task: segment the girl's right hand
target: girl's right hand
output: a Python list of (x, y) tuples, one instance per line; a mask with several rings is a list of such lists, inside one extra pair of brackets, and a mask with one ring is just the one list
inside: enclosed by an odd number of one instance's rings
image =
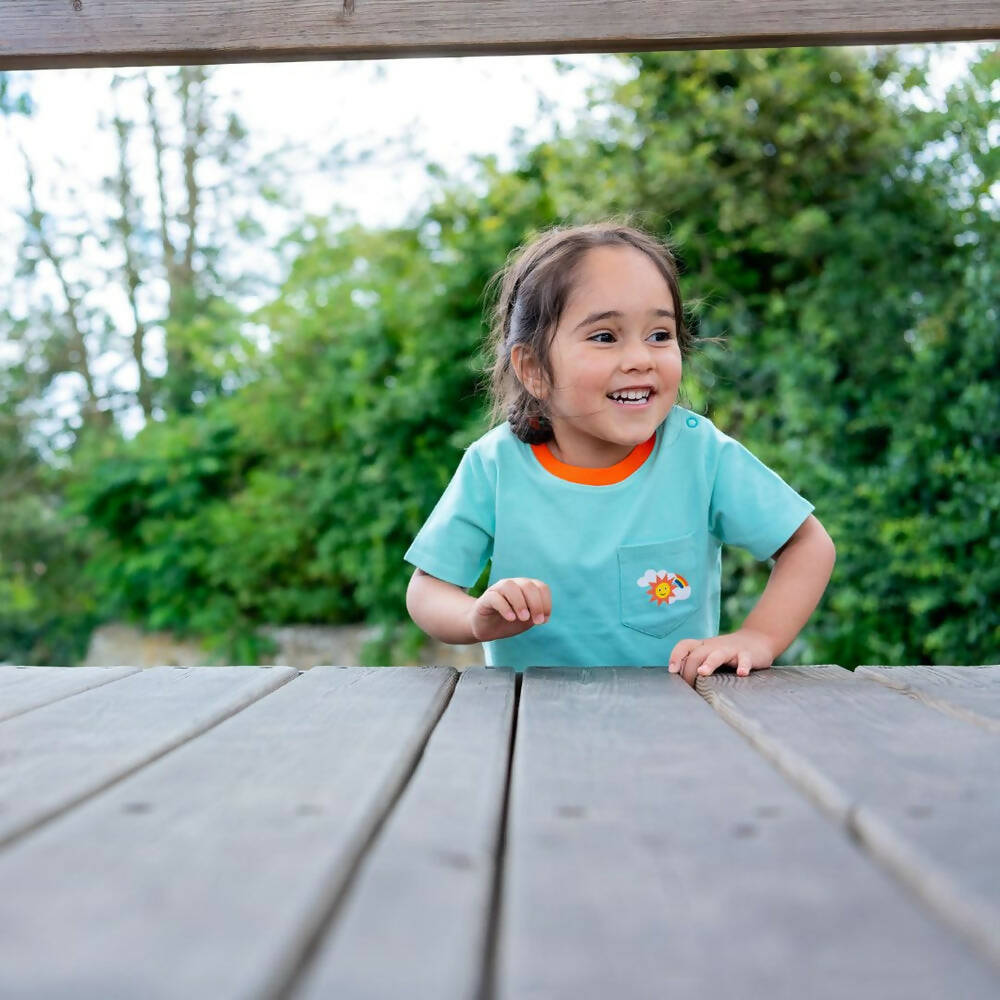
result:
[(551, 614), (551, 596), (549, 588), (543, 581), (529, 578), (505, 578), (491, 585), (476, 601), (469, 613), (469, 621), (472, 632), (478, 642), (488, 641), (510, 637), (521, 633), (537, 624), (542, 624), (548, 621)]

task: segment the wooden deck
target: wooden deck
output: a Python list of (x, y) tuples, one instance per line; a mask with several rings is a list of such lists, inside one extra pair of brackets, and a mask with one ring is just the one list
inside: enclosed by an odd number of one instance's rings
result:
[(997, 998), (1000, 989), (1000, 667), (863, 667), (809, 666), (700, 679), (697, 692), (664, 669), (535, 669), (520, 677), (496, 669), (318, 667), (303, 673), (287, 668), (0, 668), (0, 997), (9, 998), (272, 998), (533, 1000), (537, 998), (759, 998), (768, 1000)]

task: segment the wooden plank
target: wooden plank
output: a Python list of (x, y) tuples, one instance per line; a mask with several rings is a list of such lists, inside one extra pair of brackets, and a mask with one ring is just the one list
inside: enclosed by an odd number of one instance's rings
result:
[(35, 666), (0, 666), (0, 721), (22, 714), (36, 708), (111, 682), (137, 672), (141, 668), (135, 667), (57, 667)]
[(128, 0), (27, 0), (0, 4), (3, 28), (0, 38), (0, 69), (321, 59), (345, 59), (445, 55), (637, 51), (662, 49), (969, 40), (1000, 37), (1000, 8), (995, 0), (970, 0), (945, 5), (931, 0), (846, 0), (837, 4), (808, 0), (762, 3), (746, 0), (554, 0), (542, 4), (529, 0), (426, 0), (344, 0), (291, 2), (195, 0), (145, 0), (140, 5)]
[(88, 998), (268, 997), (282, 994), (373, 833), (405, 783), (454, 685), (456, 673), (448, 668), (317, 668), (310, 671), (0, 853), (0, 995)]
[(364, 862), (332, 926), (328, 928), (312, 968), (292, 995), (300, 1000), (340, 997), (361, 1000), (405, 997), (409, 1000), (476, 999), (480, 994), (496, 871), (496, 858), (507, 785), (515, 695), (514, 673), (480, 668), (463, 671), (453, 697), (427, 745), (416, 772)]
[(855, 671), (855, 676), (877, 681), (905, 692), (930, 706), (953, 715), (957, 718), (982, 726), (995, 733), (1000, 733), (1000, 665), (977, 666), (860, 666)]
[(297, 671), (288, 667), (222, 667), (203, 669), (160, 667), (141, 671), (110, 685), (100, 686), (0, 723), (0, 826), (0, 845), (7, 843), (189, 739), (297, 676)]
[(1000, 739), (997, 734), (932, 709), (920, 701), (834, 666), (774, 669), (753, 674), (750, 683), (729, 673), (698, 680), (698, 687), (721, 714), (855, 836), (871, 854), (1000, 969), (1000, 850), (995, 833), (1000, 827)]
[(998, 995), (1000, 976), (927, 913), (722, 720), (680, 678), (661, 669), (544, 669), (527, 670), (520, 698), (510, 796), (497, 973), (498, 1000), (537, 998), (800, 998), (897, 998)]

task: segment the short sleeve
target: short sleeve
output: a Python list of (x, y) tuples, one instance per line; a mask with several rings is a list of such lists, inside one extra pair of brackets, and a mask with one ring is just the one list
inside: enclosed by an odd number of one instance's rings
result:
[(464, 453), (459, 466), (435, 507), (405, 554), (404, 559), (427, 573), (466, 589), (475, 583), (492, 553), (495, 530), (495, 488), (493, 479), (485, 465), (482, 457), (473, 447)]
[(709, 530), (723, 542), (748, 549), (759, 560), (768, 559), (791, 537), (814, 509), (814, 505), (805, 499), (736, 440), (723, 435), (716, 469), (709, 514)]

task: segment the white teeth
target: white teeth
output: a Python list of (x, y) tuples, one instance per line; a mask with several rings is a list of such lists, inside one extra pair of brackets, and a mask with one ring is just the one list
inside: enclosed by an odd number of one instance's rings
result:
[(649, 390), (628, 390), (630, 391), (618, 392), (610, 394), (611, 398), (616, 399), (625, 399), (634, 401), (647, 399), (649, 395)]

